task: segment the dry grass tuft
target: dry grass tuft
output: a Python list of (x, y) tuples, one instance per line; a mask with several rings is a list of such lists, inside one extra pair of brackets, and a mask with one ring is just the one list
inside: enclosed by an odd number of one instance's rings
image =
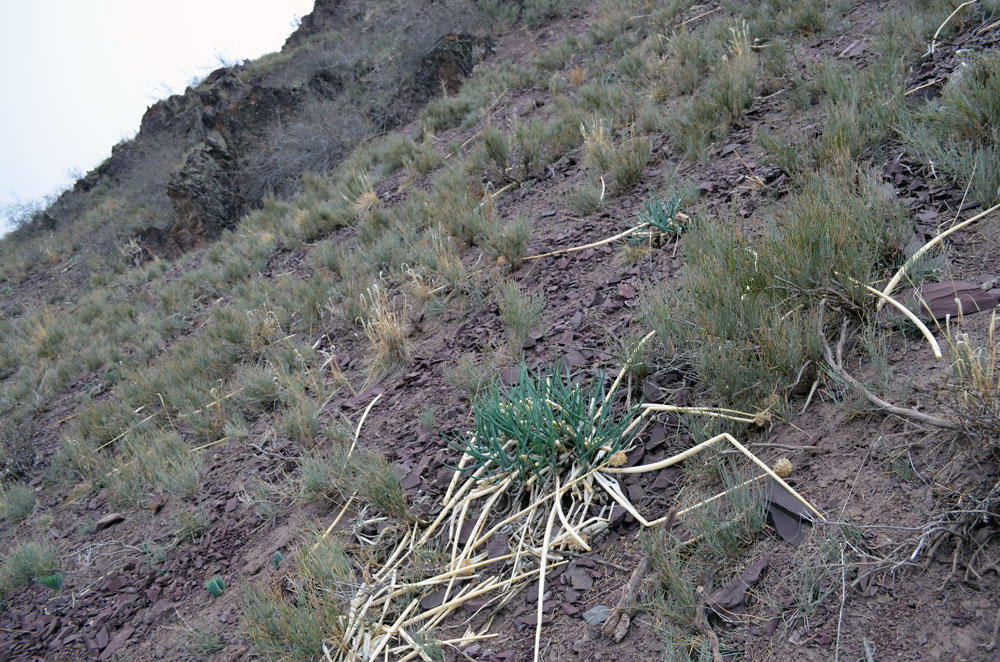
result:
[(363, 298), (368, 310), (367, 319), (359, 320), (375, 352), (373, 364), (377, 370), (382, 371), (408, 363), (411, 357), (405, 321), (405, 307), (401, 310), (394, 310), (390, 303), (384, 287), (377, 282), (368, 288), (367, 293)]

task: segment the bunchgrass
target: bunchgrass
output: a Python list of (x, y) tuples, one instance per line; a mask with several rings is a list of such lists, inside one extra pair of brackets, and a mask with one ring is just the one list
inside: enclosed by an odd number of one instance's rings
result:
[(317, 534), (308, 538), (294, 556), (290, 573), (295, 579), (296, 592), (288, 599), (277, 585), (251, 588), (246, 591), (243, 598), (243, 624), (257, 653), (265, 659), (302, 662), (312, 661), (323, 655), (324, 644), (332, 650), (347, 652), (346, 643), (342, 640), (353, 582), (352, 563), (335, 537)]
[(649, 162), (652, 152), (652, 144), (649, 138), (639, 135), (632, 131), (627, 139), (622, 140), (619, 144), (612, 157), (611, 174), (611, 180), (613, 184), (613, 190), (616, 195), (622, 195), (633, 189), (640, 180), (644, 169)]
[(905, 142), (920, 156), (927, 160), (935, 170), (940, 170), (961, 187), (969, 187), (971, 196), (985, 207), (993, 205), (1000, 197), (1000, 150), (997, 146), (1000, 136), (1000, 54), (991, 51), (976, 56), (964, 67), (957, 71), (946, 84), (939, 99), (930, 103), (901, 126), (900, 132)]
[(6, 595), (28, 584), (34, 579), (54, 575), (58, 569), (57, 550), (49, 543), (34, 541), (30, 541), (17, 544), (5, 552), (0, 567), (0, 595)]
[(310, 501), (338, 496), (344, 499), (354, 495), (388, 515), (402, 519), (410, 518), (410, 511), (395, 468), (380, 453), (362, 448), (350, 449), (350, 444), (336, 440), (330, 448), (319, 448), (304, 455), (300, 460), (299, 492), (301, 500)]
[(11, 521), (20, 522), (28, 518), (35, 509), (36, 501), (34, 490), (24, 483), (13, 483), (0, 489), (0, 516)]
[(568, 192), (565, 197), (566, 204), (569, 211), (581, 217), (585, 217), (600, 211), (604, 203), (602, 188), (599, 184), (589, 180)]
[(1000, 446), (1000, 356), (1000, 343), (996, 335), (997, 320), (995, 312), (991, 318), (986, 338), (978, 339), (949, 325), (947, 337), (953, 355), (952, 372), (948, 382), (952, 396), (950, 403), (956, 414), (953, 418), (962, 426), (970, 440), (982, 440), (994, 447)]
[(514, 355), (519, 355), (529, 338), (531, 331), (539, 324), (544, 307), (544, 298), (541, 294), (527, 291), (521, 287), (514, 280), (507, 280), (500, 284), (498, 290), (498, 307), (506, 328), (510, 347)]
[(368, 308), (368, 315), (361, 323), (366, 336), (374, 349), (373, 367), (375, 371), (384, 371), (408, 363), (410, 359), (410, 348), (407, 336), (405, 310), (397, 310), (390, 304), (385, 287), (377, 283), (368, 288), (367, 295), (364, 300)]
[(409, 519), (411, 514), (395, 468), (379, 453), (363, 449), (356, 449), (350, 459), (350, 481), (354, 489), (362, 499), (370, 503), (379, 510), (396, 518)]
[(516, 384), (508, 387), (498, 381), (474, 403), (476, 427), (454, 441), (455, 445), (474, 459), (465, 469), (470, 474), (481, 466), (488, 465), (487, 476), (510, 472), (521, 485), (534, 475), (544, 479), (576, 465), (582, 473), (628, 446), (631, 436), (623, 434), (637, 408), (623, 412), (618, 409), (617, 390), (609, 392), (603, 375), (598, 375), (588, 384), (573, 380), (561, 366), (532, 372), (522, 364)]

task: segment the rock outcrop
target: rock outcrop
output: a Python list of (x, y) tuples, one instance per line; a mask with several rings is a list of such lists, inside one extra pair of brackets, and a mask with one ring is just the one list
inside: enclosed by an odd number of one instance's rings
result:
[[(143, 116), (137, 136), (114, 147), (111, 157), (80, 180), (48, 210), (47, 226), (70, 223), (111, 195), (120, 204), (117, 213), (134, 232), (148, 255), (171, 256), (211, 240), (253, 208), (268, 194), (285, 195), (294, 192), (301, 172), (332, 167), (366, 134), (395, 128), (412, 119), (424, 104), (439, 93), (455, 94), (476, 65), (492, 53), (493, 39), (478, 33), (486, 23), (480, 8), (464, 0), (430, 0), (422, 4), (392, 0), (316, 0), (313, 12), (306, 16), (278, 54), (215, 70), (197, 85), (153, 104)], [(113, 245), (129, 238), (110, 231), (95, 240)], [(385, 50), (385, 34), (397, 34), (399, 53)]]

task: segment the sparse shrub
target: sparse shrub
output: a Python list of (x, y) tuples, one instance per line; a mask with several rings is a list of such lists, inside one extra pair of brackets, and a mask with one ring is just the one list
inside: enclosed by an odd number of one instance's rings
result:
[(503, 224), (496, 223), (489, 225), (484, 242), (495, 254), (503, 258), (513, 268), (518, 268), (526, 254), (527, 247), (531, 239), (533, 223), (527, 216), (518, 215)]
[(602, 77), (580, 86), (578, 92), (584, 112), (599, 114), (613, 120), (624, 120), (630, 116), (632, 96), (620, 85), (613, 83)]
[(742, 28), (732, 28), (728, 50), (728, 57), (717, 65), (694, 98), (686, 104), (685, 110), (671, 124), (671, 133), (688, 156), (693, 158), (703, 156), (710, 143), (726, 136), (732, 126), (753, 103), (757, 84), (758, 65), (750, 45), (749, 35), (744, 25)]
[(758, 136), (758, 143), (771, 158), (774, 164), (790, 175), (796, 175), (803, 167), (803, 159), (799, 149), (787, 141), (766, 131), (759, 131)]
[(216, 653), (224, 649), (226, 644), (220, 634), (206, 629), (194, 628), (185, 635), (184, 642), (184, 648), (188, 653), (198, 656), (204, 656)]
[(103, 478), (110, 502), (123, 505), (140, 505), (152, 491), (163, 490), (182, 496), (191, 496), (199, 490), (202, 465), (201, 456), (190, 454), (188, 445), (176, 431), (160, 429), (146, 432), (132, 431), (117, 443), (118, 453), (110, 469)]
[(502, 181), (506, 179), (511, 155), (511, 148), (506, 132), (492, 126), (488, 126), (483, 130), (482, 139), (482, 148), (483, 158), (488, 166), (497, 170), (497, 180)]
[(669, 92), (673, 94), (689, 94), (698, 89), (713, 63), (716, 62), (722, 51), (721, 43), (713, 38), (715, 33), (706, 28), (696, 33), (689, 32), (683, 28), (671, 36), (668, 43), (669, 59), (664, 78), (667, 82)]
[(576, 188), (568, 192), (565, 197), (566, 203), (569, 210), (574, 214), (585, 217), (597, 212), (602, 208), (604, 200), (602, 187), (595, 183), (588, 180)]
[(691, 271), (683, 286), (684, 297), (652, 296), (647, 302), (647, 312), (665, 347), (689, 351), (701, 380), (725, 400), (738, 406), (767, 406), (774, 395), (784, 393), (803, 377), (802, 366), (822, 359), (815, 317), (818, 299), (826, 295), (848, 303), (858, 316), (871, 309), (872, 300), (858, 284), (876, 281), (898, 261), (905, 216), (897, 202), (882, 194), (877, 176), (825, 172), (808, 176), (800, 191), (788, 197), (768, 235), (754, 243), (725, 221), (709, 220), (690, 232), (685, 239)]
[(209, 527), (210, 521), (207, 509), (203, 508), (187, 509), (181, 511), (176, 515), (175, 520), (176, 527), (175, 535), (178, 540), (189, 541), (193, 541), (199, 539)]
[(626, 77), (640, 82), (648, 74), (648, 69), (647, 60), (636, 50), (630, 50), (617, 62), (616, 67), (619, 72)]
[(420, 206), (428, 225), (442, 225), (450, 235), (469, 244), (474, 244), (481, 235), (485, 221), (479, 206), (482, 196), (481, 181), (470, 168), (471, 163), (466, 161), (454, 161), (443, 168), (434, 178), (432, 191), (420, 198)]
[(57, 550), (49, 543), (33, 541), (17, 544), (5, 553), (0, 568), (0, 595), (6, 595), (26, 585), (36, 578), (53, 575), (58, 568), (57, 555)]
[(833, 66), (824, 67), (823, 84), (828, 96), (824, 103), (826, 114), (826, 124), (820, 143), (813, 148), (813, 155), (817, 168), (824, 168), (832, 164), (845, 163), (857, 160), (865, 150), (878, 146), (890, 135), (891, 127), (899, 122), (897, 118), (904, 101), (902, 81), (905, 76), (899, 64), (882, 60), (875, 63), (864, 71), (850, 78), (846, 77), (843, 71)]
[(792, 3), (778, 16), (778, 28), (783, 32), (790, 32), (797, 35), (808, 35), (820, 33), (826, 30), (828, 25), (828, 18), (825, 12), (826, 4), (825, 0), (807, 0)]
[[(428, 230), (414, 248), (418, 262), (426, 269), (433, 282), (443, 282), (452, 292), (467, 292), (474, 287), (474, 280), (468, 274), (454, 241), (439, 226)], [(418, 277), (418, 281), (412, 284), (411, 289), (416, 295), (423, 299), (429, 298), (428, 287), (420, 282)]]
[(380, 163), (382, 174), (389, 175), (402, 168), (406, 168), (414, 172), (424, 174), (436, 168), (441, 162), (441, 158), (430, 142), (422, 140), (418, 142), (411, 136), (394, 135), (389, 137), (375, 149), (374, 160)]
[(507, 329), (508, 339), (512, 352), (516, 355), (520, 354), (529, 337), (531, 330), (540, 322), (542, 313), (544, 309), (544, 299), (541, 294), (528, 292), (523, 289), (515, 282), (510, 279), (500, 284), (497, 294), (499, 311)]
[(0, 489), (0, 515), (6, 519), (16, 522), (24, 521), (35, 510), (36, 500), (34, 489), (22, 483), (13, 483)]

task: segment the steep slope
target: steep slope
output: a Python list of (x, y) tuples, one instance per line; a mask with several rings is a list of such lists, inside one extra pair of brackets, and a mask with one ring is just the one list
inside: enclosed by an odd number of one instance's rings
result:
[[(379, 645), (390, 659), (705, 659), (742, 653), (748, 659), (995, 657), (997, 470), (995, 347), (986, 310), (995, 305), (998, 236), (986, 220), (948, 238), (943, 256), (909, 268), (911, 283), (971, 281), (978, 294), (962, 300), (966, 319), (933, 328), (947, 357), (936, 361), (920, 333), (882, 312), (863, 283), (880, 289), (909, 255), (954, 219), (994, 210), (996, 183), (983, 171), (1000, 118), (987, 102), (997, 93), (996, 20), (988, 6), (948, 10), (919, 3), (790, 3), (593, 3), (575, 9), (550, 3), (480, 3), (499, 24), (516, 19), (461, 87), (443, 80), (444, 92), (396, 131), (357, 148), (332, 172), (306, 174), (288, 200), (267, 199), (216, 242), (170, 261), (151, 259), (64, 305), (39, 281), (33, 298), (50, 304), (3, 320), (4, 534), (1, 657), (172, 659), (361, 659)], [(757, 488), (759, 470), (725, 441), (669, 467), (657, 462), (728, 432), (769, 465), (791, 459), (790, 485), (822, 513), (811, 521), (775, 487)], [(321, 2), (285, 50), (323, 39), (346, 6), (363, 26), (362, 5)], [(621, 629), (602, 634), (603, 620), (641, 567)], [(660, 407), (625, 434), (640, 402)], [(891, 412), (864, 396), (865, 389), (901, 407)], [(638, 522), (686, 511), (649, 531)], [(520, 575), (505, 591), (486, 583)], [(212, 163), (209, 144), (191, 160)]]
[(269, 195), (285, 199), (299, 189), (299, 179), (306, 171), (323, 172), (335, 167), (358, 143), (403, 124), (445, 85), (454, 88), (491, 49), (489, 17), (472, 2), (445, 1), (427, 3), (319, 2), (277, 54), (214, 71), (199, 84), (149, 107), (135, 137), (113, 147), (111, 157), (80, 180), (37, 217), (5, 241), (6, 280), (15, 284), (30, 277), (48, 277), (44, 264), (59, 263), (60, 278), (85, 287), (87, 279), (155, 257), (172, 257), (213, 240)]

